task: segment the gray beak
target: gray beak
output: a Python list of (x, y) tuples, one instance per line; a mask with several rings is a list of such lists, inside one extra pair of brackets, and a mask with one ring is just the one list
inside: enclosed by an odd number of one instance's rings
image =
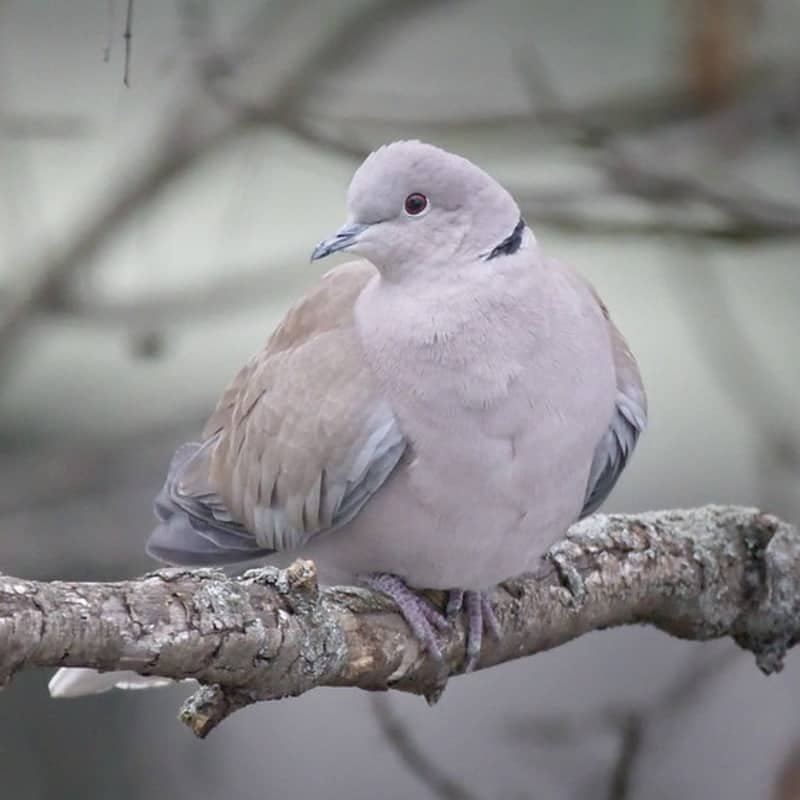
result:
[(325, 257), (335, 252), (345, 250), (355, 243), (360, 235), (370, 226), (366, 224), (353, 223), (344, 225), (333, 237), (322, 241), (316, 246), (311, 255), (311, 261), (317, 260)]

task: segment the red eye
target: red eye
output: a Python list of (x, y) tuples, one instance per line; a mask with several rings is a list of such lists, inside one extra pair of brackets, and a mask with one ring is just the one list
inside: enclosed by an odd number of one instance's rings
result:
[(406, 214), (413, 216), (421, 214), (428, 207), (428, 199), (424, 194), (418, 193), (412, 193), (405, 198), (404, 209)]

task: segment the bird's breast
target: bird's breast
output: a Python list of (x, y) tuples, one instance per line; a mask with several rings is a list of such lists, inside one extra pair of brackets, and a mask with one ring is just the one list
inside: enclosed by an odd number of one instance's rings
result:
[(422, 297), (374, 284), (360, 299), (355, 312), (366, 358), (415, 455), (414, 468), (423, 487), (429, 471), (456, 477), (465, 485), (501, 493), (515, 492), (520, 482), (542, 481), (549, 460), (584, 460), (587, 471), (595, 447), (611, 419), (615, 392), (615, 377), (607, 328), (599, 309), (587, 309), (576, 299), (567, 297), (546, 284), (547, 275), (536, 280), (524, 273), (517, 282), (496, 289), (492, 286), (463, 287), (445, 297)]

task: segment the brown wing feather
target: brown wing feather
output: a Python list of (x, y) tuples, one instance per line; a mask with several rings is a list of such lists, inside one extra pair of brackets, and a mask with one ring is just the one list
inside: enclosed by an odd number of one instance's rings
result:
[(592, 285), (580, 278), (590, 289), (608, 322), (617, 382), (617, 395), (614, 413), (606, 432), (596, 448), (590, 472), (585, 503), (580, 516), (586, 516), (597, 510), (611, 492), (628, 461), (647, 422), (647, 400), (638, 365), (624, 337), (611, 319), (607, 308)]
[(347, 264), (330, 272), (291, 309), (267, 342), (266, 348), (247, 362), (223, 395), (204, 430), (205, 437), (218, 437), (209, 458), (209, 478), (231, 515), (266, 544), (279, 547), (295, 545), (304, 537), (337, 524), (337, 514), (353, 483), (362, 476), (351, 474), (356, 457), (365, 446), (375, 448), (376, 469), (392, 469), (402, 450), (390, 410), (381, 402), (371, 373), (363, 357), (354, 319), (354, 303), (366, 283), (376, 274), (373, 267), (364, 261)]

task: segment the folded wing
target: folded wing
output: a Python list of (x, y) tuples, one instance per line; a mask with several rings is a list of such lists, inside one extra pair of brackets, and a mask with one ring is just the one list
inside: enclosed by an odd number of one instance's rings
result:
[(353, 262), (329, 272), (286, 316), (261, 353), (251, 358), (228, 387), (205, 428), (203, 441), (180, 447), (172, 461), (165, 484), (154, 505), (160, 523), (150, 538), (147, 551), (164, 561), (192, 565), (243, 561), (278, 550), (297, 548), (314, 535), (337, 528), (353, 518), (394, 469), (406, 446), (390, 407), (378, 395), (373, 377), (364, 359), (352, 314), (356, 299), (375, 271), (367, 262)]
[(609, 325), (617, 383), (615, 411), (609, 426), (595, 451), (591, 467), (586, 497), (580, 517), (585, 517), (597, 510), (611, 492), (634, 449), (640, 434), (644, 431), (647, 421), (647, 401), (637, 364), (623, 336), (611, 320), (606, 307), (595, 293), (596, 300), (603, 310)]

